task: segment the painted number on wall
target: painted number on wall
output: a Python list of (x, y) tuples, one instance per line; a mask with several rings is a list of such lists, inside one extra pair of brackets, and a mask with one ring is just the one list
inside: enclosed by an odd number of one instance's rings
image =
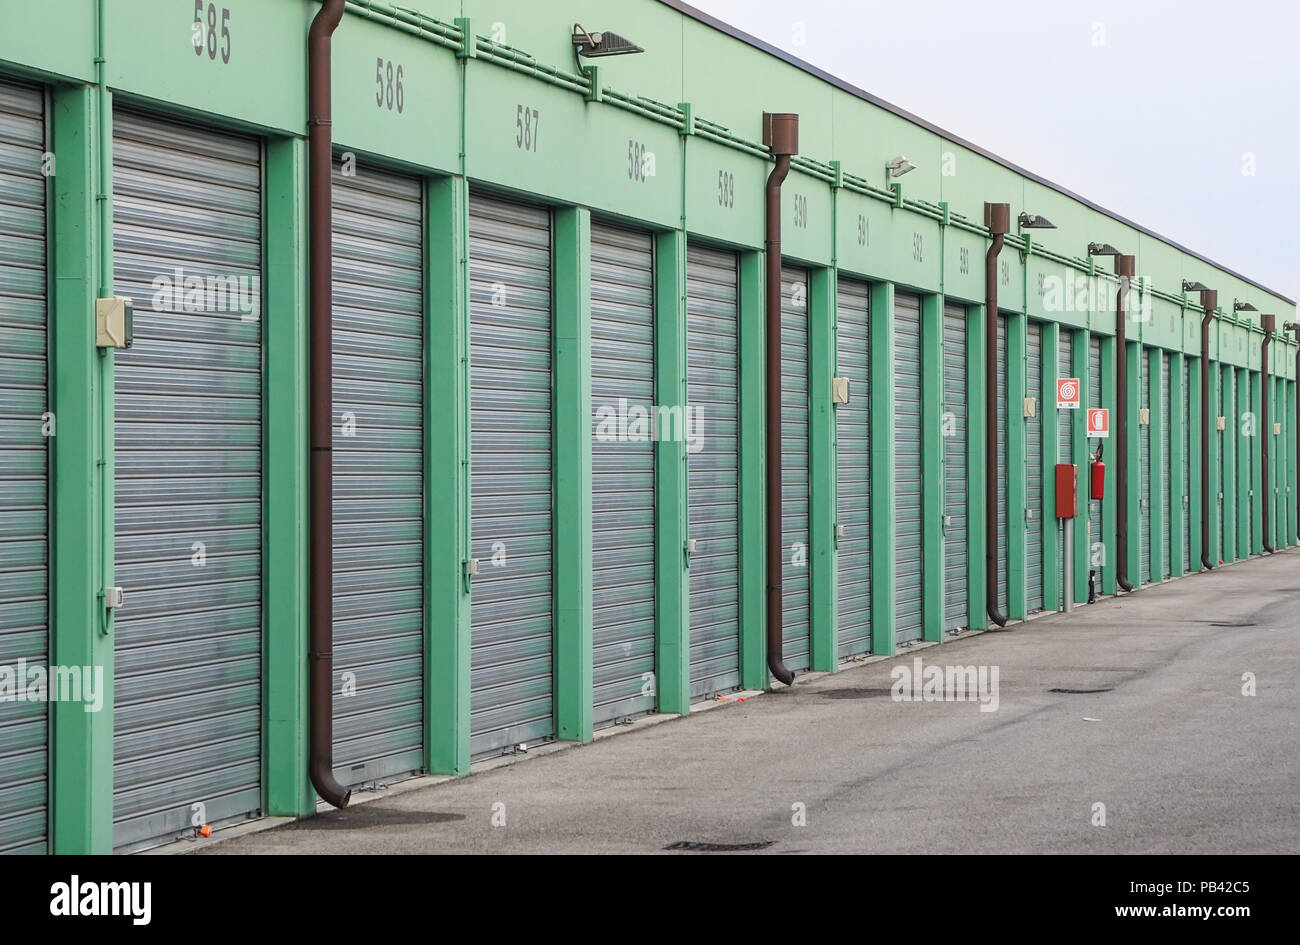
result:
[(919, 263), (923, 261), (923, 236), (919, 233), (914, 233), (913, 240), (913, 260)]
[(859, 214), (857, 221), (857, 237), (858, 245), (864, 247), (869, 245), (870, 234), (869, 221), (864, 215)]
[(640, 183), (645, 183), (647, 178), (646, 169), (646, 144), (628, 139), (628, 179)]
[(391, 60), (385, 61), (381, 56), (376, 59), (376, 100), (378, 108), (402, 113), (404, 109), (404, 67), (400, 64), (395, 65)]
[(194, 25), (192, 33), (192, 43), (197, 56), (202, 57), (205, 52), (210, 60), (215, 61), (220, 50), (220, 58), (223, 64), (229, 64), (231, 53), (230, 10), (226, 8), (218, 9), (212, 2), (206, 5), (200, 0), (194, 0)]
[(516, 115), (516, 145), (519, 150), (538, 152), (538, 133), (540, 117), (540, 111), (536, 108), (518, 104)]
[(794, 222), (796, 227), (806, 229), (808, 224), (808, 207), (806, 195), (794, 194)]
[(1004, 286), (1009, 286), (1010, 281), (1009, 264), (1005, 259), (1001, 264), (1001, 284)]
[(720, 170), (718, 174), (718, 200), (719, 206), (729, 209), (734, 208), (735, 198), (735, 183), (733, 174)]
[(970, 271), (970, 253), (969, 249), (964, 247), (959, 249), (959, 272), (963, 275), (968, 275)]

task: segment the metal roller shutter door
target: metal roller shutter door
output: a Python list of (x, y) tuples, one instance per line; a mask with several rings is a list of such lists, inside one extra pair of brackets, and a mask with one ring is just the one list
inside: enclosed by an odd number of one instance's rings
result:
[(851, 378), (851, 402), (836, 406), (837, 461), (837, 523), (844, 531), (837, 548), (838, 618), (838, 658), (847, 659), (871, 652), (870, 521), (870, 443), (869, 350), (870, 285), (841, 277), (837, 285), (837, 374)]
[(1009, 590), (1010, 585), (1009, 562), (1008, 506), (1008, 470), (1007, 466), (1009, 439), (1008, 434), (1008, 386), (1007, 382), (1008, 360), (1007, 342), (1008, 318), (999, 313), (997, 320), (997, 377), (996, 382), (997, 404), (996, 430), (997, 440), (997, 481), (996, 544), (998, 571), (997, 606), (1002, 613), (1009, 614)]
[[(1088, 499), (1088, 549), (1089, 571), (1095, 571), (1094, 579), (1097, 593), (1101, 594), (1102, 578), (1105, 570), (1104, 549), (1104, 540), (1102, 532), (1102, 501)], [(1089, 338), (1088, 360), (1089, 368), (1087, 380), (1087, 407), (1095, 410), (1104, 406), (1101, 401), (1101, 367), (1100, 338), (1094, 335)], [(1099, 444), (1105, 446), (1110, 442), (1090, 439), (1087, 444), (1089, 454), (1093, 456)], [(1110, 458), (1103, 449), (1103, 461)], [(1088, 479), (1081, 476), (1081, 483), (1087, 483)], [(1083, 496), (1088, 496), (1089, 492), (1082, 488)]]
[[(1055, 411), (1058, 440), (1058, 463), (1075, 464), (1074, 441), (1074, 423), (1077, 410), (1055, 408), (1055, 404), (1050, 401), (1051, 409)], [(1059, 332), (1057, 359), (1057, 378), (1074, 378), (1073, 356), (1074, 344), (1074, 332), (1063, 325)], [(1060, 522), (1056, 521), (1058, 556), (1058, 565), (1061, 577), (1057, 583), (1062, 596), (1067, 585), (1065, 578), (1065, 529)], [(1076, 473), (1077, 488), (1082, 493), (1087, 484), (1086, 467)]]
[(895, 498), (896, 532), (895, 538), (896, 642), (901, 643), (920, 639), (923, 631), (922, 596), (922, 520), (921, 405), (920, 298), (900, 291), (895, 296), (895, 457)]
[(1224, 366), (1219, 370), (1219, 415), (1225, 417), (1225, 429), (1218, 432), (1218, 452), (1219, 486), (1217, 500), (1218, 534), (1218, 556), (1220, 565), (1230, 559), (1228, 552), (1229, 543), (1226, 528), (1227, 524), (1225, 510), (1230, 507), (1228, 497), (1233, 495), (1232, 488), (1234, 476), (1229, 460), (1230, 453), (1228, 439), (1233, 429), (1233, 417), (1232, 400), (1234, 392), (1233, 383), (1233, 372), (1230, 367)]
[[(1289, 546), (1286, 524), (1285, 485), (1288, 481), (1285, 401), (1283, 397), (1285, 382), (1282, 378), (1272, 378), (1270, 382), (1270, 428), (1266, 431), (1270, 446), (1270, 492), (1268, 497), (1271, 520), (1270, 536), (1274, 549)], [(1281, 435), (1274, 435), (1272, 425), (1280, 423)]]
[(1171, 499), (1172, 476), (1171, 433), (1170, 426), (1171, 404), (1171, 358), (1167, 352), (1162, 351), (1160, 355), (1161, 359), (1161, 380), (1160, 433), (1162, 448), (1162, 456), (1160, 494), (1160, 505), (1162, 509), (1162, 521), (1161, 540), (1163, 549), (1161, 579), (1168, 579), (1172, 574)]
[(336, 778), (347, 787), (424, 769), (423, 427), (424, 283), (422, 182), (418, 178), (362, 167), (355, 176), (335, 175), (333, 198), (334, 622), (334, 761)]
[(1240, 441), (1240, 447), (1246, 451), (1247, 482), (1244, 489), (1247, 499), (1245, 557), (1254, 553), (1255, 545), (1255, 511), (1261, 500), (1260, 491), (1257, 485), (1261, 480), (1259, 467), (1261, 458), (1257, 453), (1259, 433), (1258, 426), (1260, 415), (1260, 398), (1257, 372), (1244, 371), (1247, 402), (1255, 432), (1250, 436), (1243, 436)]
[[(1043, 572), (1044, 508), (1042, 474), (1043, 447), (1042, 410), (1038, 409), (1035, 417), (1025, 419), (1026, 435), (1026, 496), (1027, 500), (1026, 521), (1026, 605), (1028, 614), (1040, 611), (1044, 608)], [(1034, 398), (1042, 406), (1042, 323), (1029, 322), (1027, 333), (1026, 396)]]
[(471, 754), (478, 757), (553, 736), (552, 499), (552, 323), (550, 214), (544, 209), (471, 194), (470, 203), (471, 375), (471, 556), (480, 560), (480, 573), (473, 578), (471, 612)]
[[(261, 536), (261, 148), (257, 141), (141, 114), (117, 112), (114, 117), (114, 251), (117, 293), (136, 299), (133, 348), (116, 354), (116, 578), (127, 591), (127, 606), (116, 615), (114, 779), (115, 844), (125, 847), (190, 829), (193, 804), (202, 804), (203, 823), (216, 823), (252, 815), (261, 807)], [(154, 277), (204, 281), (206, 292), (186, 284), (184, 296), (154, 290)], [(232, 280), (221, 293), (210, 280)]]
[[(47, 409), (46, 179), (41, 175), (41, 154), (46, 150), (43, 91), (0, 81), (0, 666), (14, 667), (23, 659), (29, 668), (48, 666), (48, 463), (42, 416)], [(0, 853), (46, 853), (47, 805), (48, 703), (32, 701), (0, 701)]]
[(1151, 376), (1149, 352), (1145, 346), (1139, 345), (1140, 373), (1140, 407), (1148, 409), (1148, 423), (1139, 425), (1139, 456), (1140, 478), (1139, 495), (1140, 517), (1139, 521), (1140, 561), (1138, 575), (1129, 577), (1134, 585), (1151, 583), (1151, 546), (1152, 542), (1151, 499), (1152, 492), (1150, 407), (1151, 403)]
[[(1186, 572), (1192, 571), (1191, 546), (1192, 527), (1191, 522), (1191, 436), (1192, 374), (1191, 367), (1194, 359), (1185, 358), (1183, 372), (1183, 420), (1180, 432), (1182, 439), (1182, 495), (1184, 532), (1183, 537), (1183, 567)], [(1202, 475), (1208, 472), (1203, 470)]]
[(809, 542), (809, 435), (808, 336), (808, 275), (806, 270), (784, 267), (782, 272), (781, 389), (782, 415), (782, 538), (785, 554), (782, 579), (782, 615), (784, 662), (790, 670), (806, 669), (810, 664), (809, 619), (810, 615)]
[[(654, 442), (650, 434), (650, 419), (655, 403), (654, 375), (653, 246), (651, 235), (594, 223), (591, 229), (591, 317), (593, 436), (592, 450), (593, 556), (593, 656), (594, 720), (597, 725), (655, 709), (655, 481)], [(645, 411), (640, 436), (634, 428), (637, 407)], [(619, 432), (618, 417), (629, 416), (628, 430)]]
[(687, 244), (688, 403), (696, 419), (707, 430), (698, 452), (688, 453), (688, 500), (689, 536), (699, 542), (690, 564), (690, 697), (700, 699), (740, 685), (738, 394), (738, 262), (735, 254)]
[(944, 627), (948, 631), (969, 626), (968, 601), (968, 538), (967, 411), (967, 333), (966, 310), (962, 305), (948, 303), (944, 311), (944, 418), (943, 458), (944, 466), (944, 554), (945, 604)]

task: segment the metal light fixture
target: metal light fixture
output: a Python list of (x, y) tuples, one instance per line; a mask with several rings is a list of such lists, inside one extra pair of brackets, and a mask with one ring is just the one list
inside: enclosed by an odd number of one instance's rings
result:
[(900, 155), (886, 164), (887, 176), (891, 178), (898, 178), (917, 168), (917, 166), (903, 155)]
[(1233, 307), (1234, 312), (1242, 311), (1257, 312), (1258, 310), (1253, 304), (1235, 299), (1234, 298)]
[(1182, 285), (1182, 289), (1184, 293), (1195, 292), (1201, 292), (1210, 291), (1209, 287), (1197, 281), (1187, 280), (1183, 280)]
[(1121, 255), (1120, 251), (1108, 243), (1100, 242), (1091, 242), (1088, 246), (1088, 256), (1117, 256)]
[(1018, 217), (1018, 224), (1019, 228), (1024, 229), (1028, 228), (1055, 229), (1056, 225), (1043, 216), (1026, 212), (1021, 212)]
[(574, 24), (572, 39), (575, 50), (575, 58), (580, 57), (593, 58), (643, 53), (645, 49), (616, 33), (609, 31), (587, 31), (579, 24)]

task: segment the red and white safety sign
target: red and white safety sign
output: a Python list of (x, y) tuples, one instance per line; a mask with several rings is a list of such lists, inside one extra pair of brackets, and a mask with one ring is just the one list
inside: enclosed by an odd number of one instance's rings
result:
[(1092, 408), (1087, 410), (1087, 437), (1092, 438), (1107, 438), (1109, 434), (1109, 410), (1105, 408)]
[(1059, 378), (1057, 382), (1057, 409), (1078, 409), (1081, 405), (1081, 399), (1080, 382), (1078, 378)]

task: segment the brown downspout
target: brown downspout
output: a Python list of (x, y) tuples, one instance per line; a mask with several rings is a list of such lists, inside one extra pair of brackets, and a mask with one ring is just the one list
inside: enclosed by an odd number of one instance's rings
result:
[(1010, 225), (1010, 205), (1006, 203), (989, 203), (985, 202), (985, 225), (989, 230), (992, 242), (986, 256), (985, 359), (985, 438), (988, 450), (985, 474), (985, 515), (986, 611), (990, 619), (999, 627), (1006, 625), (1008, 617), (999, 607), (999, 583), (997, 541), (997, 509), (998, 505), (997, 482), (998, 445), (997, 426), (997, 337), (999, 310), (998, 305), (997, 263)]
[(1135, 272), (1135, 256), (1121, 254), (1116, 259), (1116, 271), (1121, 280), (1117, 292), (1116, 315), (1116, 340), (1117, 354), (1116, 377), (1116, 486), (1117, 523), (1117, 586), (1128, 593), (1135, 590), (1128, 579), (1127, 566), (1127, 377), (1126, 303), (1131, 280)]
[(798, 153), (798, 115), (785, 113), (778, 114), (764, 113), (764, 143), (775, 157), (775, 166), (768, 179), (766, 187), (766, 560), (767, 580), (766, 637), (767, 665), (772, 675), (784, 685), (792, 685), (795, 674), (784, 665), (782, 610), (784, 556), (782, 538), (782, 428), (781, 412), (782, 392), (781, 374), (782, 218), (782, 185), (789, 172), (792, 155)]
[(1201, 327), (1201, 343), (1202, 359), (1201, 382), (1202, 439), (1201, 446), (1202, 538), (1202, 564), (1205, 569), (1212, 569), (1210, 550), (1211, 498), (1210, 485), (1210, 378), (1211, 369), (1210, 350), (1210, 326), (1217, 308), (1217, 291), (1207, 290), (1201, 292), (1201, 302), (1204, 312)]
[(1263, 314), (1261, 318), (1264, 335), (1262, 346), (1261, 381), (1261, 417), (1263, 433), (1261, 448), (1262, 500), (1265, 504), (1262, 522), (1262, 542), (1264, 550), (1271, 555), (1275, 551), (1271, 545), (1270, 524), (1270, 516), (1276, 506), (1272, 499), (1270, 488), (1269, 464), (1270, 460), (1270, 444), (1272, 433), (1270, 418), (1270, 395), (1269, 346), (1276, 327), (1275, 316), (1271, 314)]
[(310, 27), (308, 46), (309, 97), (309, 234), (310, 502), (309, 525), (310, 557), (310, 620), (309, 643), (310, 779), (318, 795), (336, 808), (346, 807), (351, 794), (333, 776), (332, 607), (333, 545), (332, 510), (332, 221), (331, 38), (344, 13), (345, 0), (324, 0)]

